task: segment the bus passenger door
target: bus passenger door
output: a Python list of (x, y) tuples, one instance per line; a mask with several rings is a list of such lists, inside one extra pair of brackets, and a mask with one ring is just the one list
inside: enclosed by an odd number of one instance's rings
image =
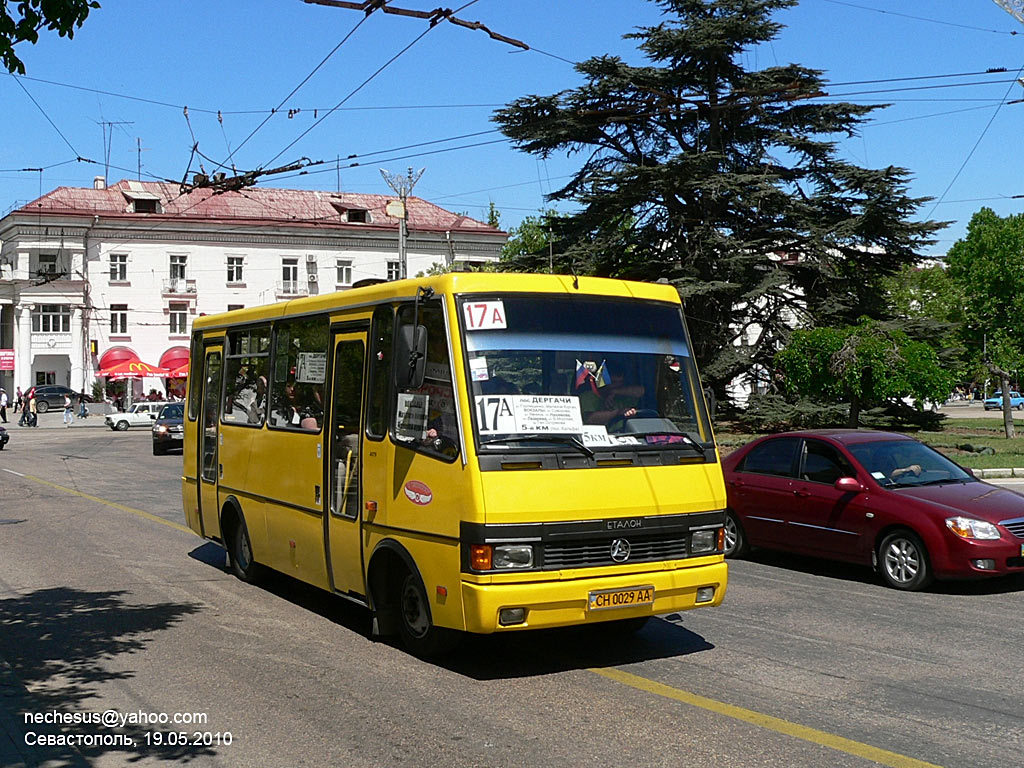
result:
[(219, 454), (218, 450), (220, 405), (222, 385), (222, 347), (206, 347), (203, 371), (202, 409), (199, 418), (197, 457), (198, 465), (200, 518), (204, 535), (208, 537), (221, 537), (218, 504)]
[(327, 441), (329, 445), (328, 480), (328, 508), (325, 517), (328, 568), (333, 587), (336, 591), (364, 597), (366, 593), (363, 576), (361, 536), (361, 517), (362, 435), (361, 422), (366, 340), (366, 333), (336, 333), (334, 337), (333, 376), (331, 411)]

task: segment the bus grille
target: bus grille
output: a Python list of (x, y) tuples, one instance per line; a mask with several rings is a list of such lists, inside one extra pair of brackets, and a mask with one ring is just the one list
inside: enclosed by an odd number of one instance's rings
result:
[[(603, 540), (591, 540), (544, 545), (542, 569), (557, 569), (595, 567), (640, 562), (662, 561), (686, 558), (688, 554), (688, 534), (683, 534), (669, 538), (662, 537), (656, 538), (611, 537)], [(630, 554), (626, 563), (616, 563), (611, 556), (611, 543), (616, 538), (626, 538), (630, 545)]]

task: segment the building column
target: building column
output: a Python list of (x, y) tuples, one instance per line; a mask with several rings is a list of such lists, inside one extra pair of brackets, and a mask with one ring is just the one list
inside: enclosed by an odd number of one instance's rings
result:
[(83, 326), (82, 319), (84, 308), (80, 307), (72, 307), (71, 318), (71, 338), (70, 367), (70, 387), (80, 392), (91, 392), (91, 385), (87, 390), (85, 380), (86, 369), (83, 364), (84, 354)]
[(33, 385), (32, 374), (31, 325), (31, 312), (28, 305), (22, 304), (15, 307), (15, 322), (16, 326), (15, 333), (16, 340), (15, 347), (15, 376), (16, 386), (20, 386), (24, 392)]

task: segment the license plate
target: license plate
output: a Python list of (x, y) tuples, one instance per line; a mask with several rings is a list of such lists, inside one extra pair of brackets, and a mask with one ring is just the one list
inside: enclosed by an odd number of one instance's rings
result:
[(183, 439), (183, 434), (181, 433), (171, 433), (170, 436), (172, 440), (179, 440)]
[(588, 610), (600, 610), (632, 607), (642, 605), (651, 605), (654, 601), (654, 589), (653, 585), (593, 591), (589, 593)]

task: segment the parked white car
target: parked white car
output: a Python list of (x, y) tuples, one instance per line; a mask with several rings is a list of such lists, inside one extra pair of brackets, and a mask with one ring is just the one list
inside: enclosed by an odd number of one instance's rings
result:
[(126, 431), (129, 427), (142, 426), (151, 428), (153, 423), (163, 406), (168, 403), (162, 401), (143, 401), (131, 405), (127, 411), (107, 414), (104, 420), (106, 425), (117, 431)]

